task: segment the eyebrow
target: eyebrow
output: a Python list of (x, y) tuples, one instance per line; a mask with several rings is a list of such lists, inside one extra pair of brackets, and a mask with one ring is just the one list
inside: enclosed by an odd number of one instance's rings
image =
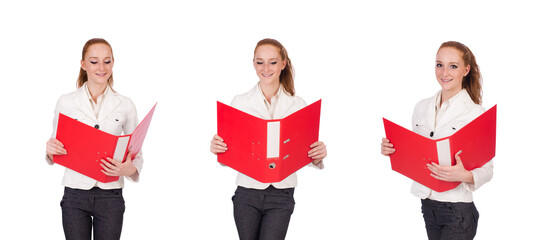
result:
[[(278, 58), (269, 58), (271, 59), (267, 59), (270, 60), (278, 60)], [(255, 60), (263, 60), (265, 59), (259, 58), (255, 58)]]
[[(89, 57), (89, 59), (101, 59), (98, 57)], [(107, 58), (102, 58), (105, 59), (112, 59), (112, 57), (105, 57)]]
[[(458, 65), (460, 64), (457, 62), (449, 62), (449, 64), (453, 64)], [(442, 63), (442, 61), (438, 60), (435, 61), (438, 63)]]

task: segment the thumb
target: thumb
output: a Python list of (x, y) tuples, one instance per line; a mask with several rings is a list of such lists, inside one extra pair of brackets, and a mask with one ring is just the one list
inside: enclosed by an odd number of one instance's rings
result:
[(459, 155), (462, 153), (462, 150), (461, 150), (455, 154), (455, 158), (457, 166), (458, 165), (462, 165), (462, 161)]

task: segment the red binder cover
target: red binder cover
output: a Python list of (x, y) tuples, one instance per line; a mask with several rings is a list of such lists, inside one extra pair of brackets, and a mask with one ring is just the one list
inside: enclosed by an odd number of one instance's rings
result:
[(404, 128), (388, 120), (383, 118), (385, 128), (386, 136), (394, 146), (396, 150), (390, 157), (392, 169), (433, 190), (439, 192), (450, 190), (458, 186), (461, 182), (449, 182), (438, 180), (431, 176), (431, 173), (425, 164), (434, 162), (444, 166), (455, 165), (456, 163), (454, 156), (458, 151), (462, 150), (461, 157), (465, 169), (470, 170), (481, 167), (488, 162), (495, 156), (496, 138), (496, 105), (481, 115), (449, 137), (433, 140), (420, 135)]
[(218, 135), (223, 138), (228, 147), (227, 152), (218, 154), (218, 161), (258, 181), (265, 183), (279, 182), (298, 170), (313, 161), (307, 156), (311, 144), (318, 141), (321, 104), (321, 99), (282, 119), (270, 120), (261, 119), (217, 101), (217, 121)]
[(63, 114), (59, 114), (56, 137), (65, 147), (67, 154), (63, 155), (54, 155), (52, 161), (103, 183), (113, 182), (118, 180), (119, 176), (108, 176), (101, 172), (103, 168), (100, 166), (101, 160), (109, 157), (118, 160), (125, 161), (128, 152), (131, 151), (131, 159), (134, 159), (136, 154), (140, 151), (154, 112), (156, 103), (147, 115), (136, 128), (132, 134), (119, 136), (113, 135), (97, 129), (69, 117)]

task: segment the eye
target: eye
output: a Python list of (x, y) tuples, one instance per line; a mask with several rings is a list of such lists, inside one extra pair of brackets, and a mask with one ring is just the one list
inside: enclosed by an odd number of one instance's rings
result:
[(112, 63), (110, 62), (112, 61), (106, 61), (103, 63), (108, 64)]
[(97, 64), (99, 62), (95, 61), (90, 61), (91, 64)]
[(441, 68), (442, 66), (442, 64), (438, 63), (436, 65), (437, 68)]
[(276, 62), (271, 62), (271, 65), (276, 65), (278, 63)]
[(260, 65), (264, 63), (262, 61), (258, 61), (257, 60), (256, 64)]
[(459, 68), (458, 67), (457, 65), (451, 65), (450, 68), (455, 69)]

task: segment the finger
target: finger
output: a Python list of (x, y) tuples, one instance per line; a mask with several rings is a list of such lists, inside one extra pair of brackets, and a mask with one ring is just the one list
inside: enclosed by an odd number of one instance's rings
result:
[(131, 160), (132, 153), (130, 150), (127, 155), (125, 163), (126, 162), (131, 162), (132, 158)]
[(322, 146), (318, 146), (314, 147), (310, 150), (308, 152), (309, 155), (313, 154), (317, 152), (319, 152), (324, 150), (326, 149), (322, 148)]
[(213, 148), (209, 150), (211, 151), (211, 152), (215, 154), (219, 153), (223, 153), (227, 151), (224, 149), (219, 149)]
[(446, 179), (442, 177), (438, 176), (434, 174), (431, 174), (429, 175), (437, 179), (442, 181), (446, 181)]
[(117, 166), (121, 165), (122, 163), (121, 161), (108, 157), (106, 158), (112, 165)]
[(225, 146), (215, 145), (213, 146), (212, 147), (212, 148), (217, 150), (226, 151), (228, 148)]
[(224, 141), (220, 136), (216, 134), (216, 136), (215, 134), (213, 139), (219, 141), (224, 142)]
[(319, 165), (322, 161), (322, 159), (318, 159), (320, 160), (314, 160), (313, 163), (315, 165)]
[(103, 169), (100, 171), (104, 171), (110, 174), (116, 174), (116, 171), (107, 167), (105, 164), (101, 163), (100, 164), (100, 165)]
[(54, 148), (58, 148), (62, 149), (65, 147), (62, 144), (62, 143), (55, 139), (51, 139), (47, 142), (47, 146)]
[(382, 147), (381, 150), (387, 152), (394, 152), (395, 150), (395, 148), (389, 147)]
[(381, 147), (393, 148), (394, 146), (394, 144), (390, 143), (381, 143)]
[(117, 166), (112, 164), (112, 163), (107, 161), (103, 159), (101, 159), (101, 161), (105, 166), (106, 164), (107, 168), (112, 169), (117, 169)]
[(326, 154), (319, 154), (321, 155), (312, 156), (311, 158), (314, 160), (321, 160), (325, 158), (326, 156)]
[(325, 144), (323, 142), (319, 141), (317, 141), (310, 145), (310, 148), (314, 148), (318, 146), (322, 146), (325, 147)]
[(65, 154), (68, 152), (65, 149), (59, 146), (53, 145), (54, 146), (49, 145), (51, 146), (47, 146), (47, 152), (54, 155), (60, 155)]
[(101, 172), (108, 176), (117, 176), (117, 175), (107, 172), (103, 170), (101, 170)]
[(50, 138), (50, 141), (55, 144), (60, 145), (61, 147), (65, 147), (64, 146), (59, 140), (54, 138)]
[(226, 148), (227, 144), (221, 141), (217, 140), (212, 140), (211, 143), (213, 145), (225, 146)]
[(458, 164), (458, 162), (461, 162), (461, 159), (459, 155), (460, 154), (462, 153), (462, 150), (461, 150), (455, 154), (455, 158)]
[(312, 154), (308, 154), (308, 158), (309, 157), (313, 159), (324, 158), (325, 156), (324, 152), (322, 151), (320, 152), (316, 152)]

